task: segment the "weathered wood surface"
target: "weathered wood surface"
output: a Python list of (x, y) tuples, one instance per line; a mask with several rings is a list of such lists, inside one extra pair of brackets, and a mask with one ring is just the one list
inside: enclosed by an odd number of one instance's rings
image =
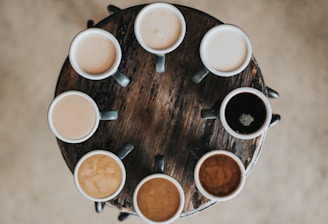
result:
[(218, 108), (223, 98), (229, 91), (242, 86), (250, 86), (258, 89), (266, 94), (265, 85), (259, 68), (254, 57), (248, 66), (241, 74), (228, 78), (222, 78), (209, 74), (198, 86), (191, 81), (191, 76), (202, 68), (199, 52), (200, 41), (207, 30), (214, 26), (223, 23), (205, 13), (183, 6), (177, 6), (184, 15), (187, 26), (187, 32), (183, 43), (173, 52), (166, 56), (166, 71), (160, 75), (154, 72), (155, 57), (141, 48), (136, 39), (133, 30), (135, 17), (143, 6), (139, 5), (115, 13), (95, 25), (108, 31), (116, 36), (122, 48), (122, 61), (118, 69), (132, 80), (128, 87), (123, 88), (111, 78), (99, 81), (91, 81), (78, 76), (66, 59), (59, 76), (55, 95), (68, 90), (79, 90), (85, 92), (93, 97), (101, 110), (119, 110), (119, 117), (118, 121), (101, 121), (98, 130), (88, 141), (78, 144), (68, 144), (58, 140), (58, 144), (69, 169), (73, 171), (78, 159), (91, 150), (102, 149), (115, 152), (126, 143), (130, 143), (135, 146), (135, 150), (123, 160), (127, 171), (127, 181), (123, 190), (116, 198), (106, 203), (125, 212), (134, 213), (132, 202), (133, 191), (139, 181), (144, 177), (152, 172), (155, 155), (160, 154), (164, 155), (165, 161), (165, 173), (174, 177), (180, 182), (185, 192), (186, 202), (182, 216), (188, 215), (201, 210), (213, 204), (199, 194), (195, 187), (193, 176), (193, 169), (196, 163), (196, 158), (188, 148), (189, 143), (206, 150), (226, 150), (234, 152), (243, 161), (248, 173), (257, 157), (263, 143), (264, 135), (252, 140), (239, 140), (232, 137), (224, 130), (219, 120), (203, 120), (200, 116), (201, 109), (208, 108)]

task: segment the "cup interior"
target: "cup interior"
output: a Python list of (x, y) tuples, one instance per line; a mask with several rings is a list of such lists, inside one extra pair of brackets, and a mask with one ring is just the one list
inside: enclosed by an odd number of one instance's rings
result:
[(270, 104), (267, 98), (263, 93), (258, 90), (254, 88), (248, 87), (242, 87), (234, 90), (229, 93), (223, 100), (220, 107), (220, 119), (223, 126), (228, 133), (237, 138), (244, 139), (251, 139), (257, 137), (262, 134), (266, 131), (269, 125), (271, 120), (272, 112)]
[(100, 80), (112, 75), (116, 72), (120, 63), (122, 55), (121, 50), (119, 43), (115, 37), (109, 32), (105, 30), (98, 28), (89, 28), (77, 34), (72, 41), (70, 46), (69, 53), (69, 60), (73, 68), (77, 73), (85, 78), (92, 80)]
[(227, 24), (223, 24), (214, 27), (207, 32), (204, 36), (201, 42), (200, 49), (200, 56), (203, 63), (208, 70), (212, 73), (219, 76), (227, 77), (235, 75), (239, 73), (245, 69), (249, 63), (251, 59), (252, 53), (252, 46), (250, 41), (247, 35), (243, 30), (238, 27), (234, 25)]
[(183, 209), (185, 199), (183, 190), (180, 184), (173, 178), (167, 175), (163, 174), (154, 174), (145, 178), (139, 183), (134, 192), (133, 199), (134, 208), (141, 219), (148, 223), (170, 223), (179, 217)]
[(70, 143), (79, 143), (85, 141), (93, 135), (97, 129), (99, 124), (100, 117), (100, 113), (96, 104), (92, 98), (88, 95), (82, 92), (78, 91), (67, 91), (57, 95), (50, 105), (48, 112), (48, 123), (51, 130), (54, 135), (59, 139), (65, 142)]
[(244, 185), (245, 181), (245, 169), (243, 164), (237, 156), (230, 152), (222, 150), (214, 150), (202, 156), (197, 163), (194, 172), (194, 177), (196, 186), (199, 191), (207, 198), (214, 201), (226, 201), (231, 199), (238, 195), (242, 189)]
[(115, 197), (120, 193), (124, 186), (126, 178), (126, 171), (124, 166), (121, 160), (114, 154), (108, 151), (100, 150), (96, 150), (88, 153), (81, 158), (78, 162), (74, 170), (74, 181), (77, 188), (80, 193), (86, 198), (90, 200), (100, 202), (104, 202), (109, 200)]
[(146, 50), (151, 53), (159, 55), (163, 55), (172, 51), (180, 45), (184, 38), (186, 31), (186, 25), (185, 20), (181, 12), (174, 6), (170, 4), (162, 2), (156, 2), (158, 3), (153, 3), (146, 6), (139, 12), (136, 18), (135, 23), (134, 29), (136, 37), (140, 45)]

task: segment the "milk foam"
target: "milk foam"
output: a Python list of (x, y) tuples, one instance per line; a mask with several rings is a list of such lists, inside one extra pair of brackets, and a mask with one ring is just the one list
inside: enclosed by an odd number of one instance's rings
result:
[(59, 100), (54, 107), (52, 113), (52, 120), (54, 127), (58, 133), (66, 139), (75, 140), (83, 138), (89, 134), (93, 130), (96, 123), (97, 116), (97, 112), (92, 104), (88, 100), (83, 97), (79, 95), (67, 95)]
[(122, 172), (120, 167), (118, 163), (112, 158), (108, 156), (104, 155), (93, 155), (88, 158), (83, 162), (79, 168), (78, 175), (78, 180), (80, 185), (84, 192), (91, 196), (95, 198), (103, 198), (107, 197), (111, 195), (117, 191), (121, 183), (122, 179)]
[(88, 34), (80, 40), (76, 50), (76, 59), (78, 64), (84, 72), (95, 75), (104, 73), (111, 68), (115, 61), (116, 53), (115, 47), (113, 43), (106, 37), (102, 35), (96, 34)]
[(179, 18), (176, 13), (169, 9), (164, 7), (156, 7), (150, 9), (143, 14), (140, 20), (140, 33), (143, 40), (146, 45), (151, 48), (158, 50), (162, 50), (170, 47), (175, 44), (175, 43), (179, 38), (181, 31), (181, 26)]
[(241, 35), (237, 31), (230, 29), (218, 29), (209, 36), (205, 44), (204, 49), (204, 57), (208, 64), (213, 68), (218, 71), (227, 72), (235, 70), (239, 68), (244, 62), (246, 58), (247, 54), (247, 46), (245, 41)]

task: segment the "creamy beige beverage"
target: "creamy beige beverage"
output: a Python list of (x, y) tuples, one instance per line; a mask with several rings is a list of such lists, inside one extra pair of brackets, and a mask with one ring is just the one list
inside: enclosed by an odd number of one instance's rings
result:
[(208, 38), (206, 43), (204, 47), (204, 57), (207, 62), (210, 66), (216, 70), (224, 72), (234, 71), (242, 65), (246, 59), (247, 53), (247, 47), (246, 43), (244, 39), (240, 34), (240, 33), (235, 30), (231, 29), (218, 29), (211, 34)]
[(140, 210), (143, 215), (149, 219), (155, 221), (165, 221), (169, 219), (174, 216), (177, 212), (179, 208), (180, 204), (180, 195), (178, 190), (176, 186), (168, 180), (163, 178), (155, 178), (149, 180), (142, 185), (138, 192), (137, 199), (137, 203)]
[(145, 44), (149, 47), (158, 50), (162, 50), (170, 47), (176, 43), (179, 38), (181, 31), (181, 24), (179, 18), (174, 11), (168, 8), (158, 6), (160, 7), (155, 7), (151, 8), (144, 13), (140, 19), (140, 34)]
[(76, 53), (76, 59), (77, 63), (84, 72), (95, 75), (103, 73), (110, 69), (114, 63), (116, 55), (116, 50), (114, 45), (111, 40), (107, 37), (103, 35), (95, 33), (90, 33), (82, 38), (79, 42), (77, 46)]
[(109, 196), (116, 192), (120, 186), (122, 179), (122, 172), (120, 167), (118, 163), (114, 159), (110, 157), (105, 155), (100, 154), (98, 155), (92, 155), (82, 162), (77, 173), (78, 177), (78, 181), (81, 188), (86, 194), (92, 197), (97, 198), (104, 198)]
[(74, 94), (70, 94), (63, 97), (57, 101), (53, 108), (51, 117), (53, 125), (56, 130), (60, 135), (66, 139), (72, 140), (76, 140), (81, 139), (88, 135), (94, 128), (96, 124), (97, 120), (97, 112), (94, 106), (89, 100), (82, 96)]

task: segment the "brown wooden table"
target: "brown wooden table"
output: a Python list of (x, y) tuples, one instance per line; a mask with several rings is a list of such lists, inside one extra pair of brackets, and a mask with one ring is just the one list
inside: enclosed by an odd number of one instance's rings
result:
[[(93, 81), (80, 77), (72, 68), (68, 60), (65, 61), (59, 76), (55, 96), (67, 90), (79, 90), (87, 93), (95, 100), (101, 110), (119, 110), (119, 117), (118, 121), (101, 121), (98, 130), (88, 141), (78, 144), (68, 144), (58, 140), (58, 145), (69, 168), (72, 172), (79, 159), (86, 153), (93, 150), (102, 149), (115, 152), (126, 143), (132, 143), (135, 147), (134, 151), (123, 160), (127, 171), (127, 181), (123, 190), (115, 199), (108, 201), (107, 205), (115, 207), (124, 212), (135, 214), (132, 202), (133, 191), (140, 180), (153, 172), (154, 157), (159, 154), (165, 156), (165, 173), (177, 179), (181, 184), (185, 193), (186, 201), (182, 217), (202, 210), (215, 203), (204, 198), (196, 189), (193, 177), (193, 170), (198, 157), (203, 151), (212, 150), (227, 150), (236, 154), (245, 165), (247, 174), (250, 172), (259, 154), (264, 139), (264, 135), (252, 140), (241, 140), (231, 137), (223, 128), (219, 120), (203, 120), (200, 115), (201, 109), (207, 108), (218, 108), (223, 98), (229, 91), (242, 86), (250, 86), (258, 89), (267, 95), (266, 87), (259, 67), (254, 56), (246, 69), (241, 74), (227, 78), (221, 78), (210, 74), (198, 85), (192, 82), (191, 77), (202, 68), (199, 52), (200, 41), (205, 33), (212, 27), (223, 23), (215, 18), (203, 12), (184, 6), (176, 5), (184, 15), (187, 26), (186, 36), (182, 44), (174, 51), (166, 56), (166, 71), (160, 75), (154, 71), (155, 56), (145, 51), (138, 43), (134, 34), (134, 21), (138, 12), (145, 5), (140, 5), (122, 10), (112, 10), (116, 12), (95, 25), (110, 32), (116, 36), (122, 48), (122, 61), (118, 69), (132, 80), (128, 87), (123, 88), (111, 78), (99, 81)], [(200, 154), (196, 155), (190, 150), (190, 146), (201, 149)]]

